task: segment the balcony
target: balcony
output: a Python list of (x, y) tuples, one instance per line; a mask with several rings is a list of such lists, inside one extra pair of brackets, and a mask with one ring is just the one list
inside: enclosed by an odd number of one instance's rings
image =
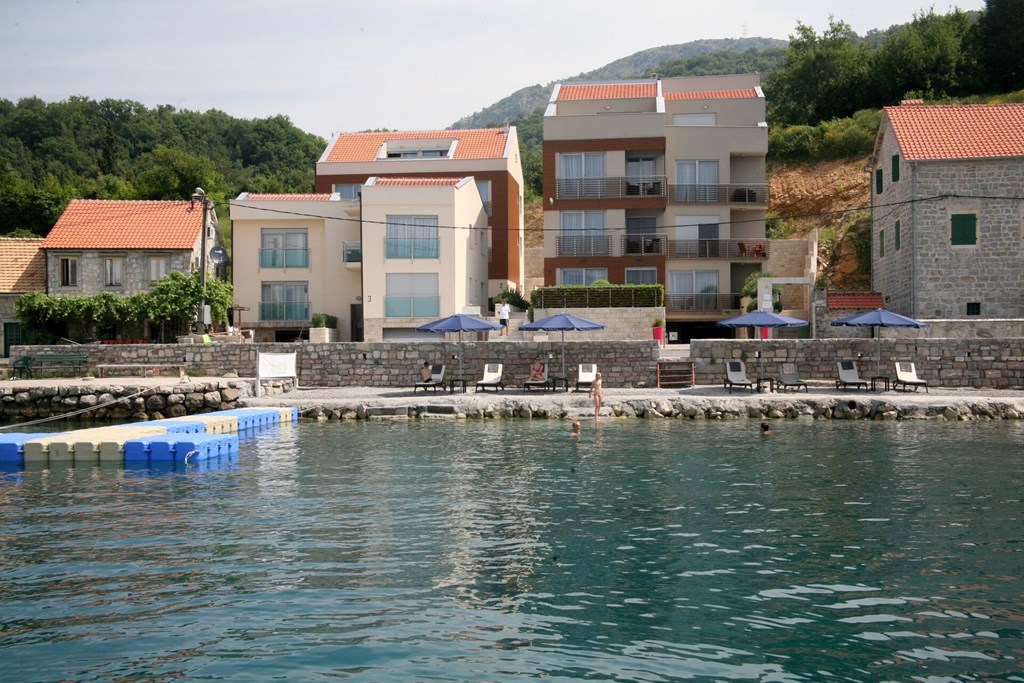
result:
[(362, 256), (361, 247), (361, 243), (355, 243), (345, 242), (343, 245), (343, 261), (347, 269), (356, 269), (361, 268)]
[(741, 293), (705, 293), (701, 294), (667, 294), (666, 309), (669, 312), (700, 313), (720, 313), (724, 310), (736, 310), (740, 308)]
[(611, 256), (611, 237), (601, 235), (599, 236), (573, 236), (569, 237), (561, 236), (556, 238), (556, 244), (557, 256), (572, 256), (576, 257), (595, 256)]
[(758, 238), (750, 239), (705, 239), (683, 240), (668, 240), (667, 258), (684, 259), (710, 259), (747, 260), (755, 261), (767, 259), (770, 253), (769, 240)]
[(259, 304), (259, 321), (264, 322), (308, 322), (310, 318), (310, 301), (294, 302), (260, 302)]
[(556, 199), (562, 200), (579, 199), (614, 199), (651, 197), (652, 198), (666, 198), (666, 176), (631, 176), (626, 177), (577, 178), (571, 179), (556, 179)]
[(399, 317), (406, 318), (427, 317), (438, 318), (440, 310), (440, 296), (405, 297), (386, 296), (384, 303), (384, 317), (393, 318)]
[(682, 204), (725, 204), (743, 206), (767, 207), (768, 201), (768, 184), (748, 184), (674, 184), (669, 186), (669, 203)]
[(385, 254), (385, 259), (439, 259), (439, 238), (385, 238), (384, 242)]
[(284, 269), (289, 268), (309, 268), (309, 249), (301, 248), (262, 249), (259, 250), (260, 268), (280, 268)]
[(630, 235), (622, 237), (621, 246), (622, 254), (627, 255), (665, 255), (667, 250), (668, 239), (662, 236), (654, 235)]

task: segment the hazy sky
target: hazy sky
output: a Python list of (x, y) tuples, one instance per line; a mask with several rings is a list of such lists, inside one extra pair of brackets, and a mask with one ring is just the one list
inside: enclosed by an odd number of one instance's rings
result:
[(337, 131), (356, 131), (369, 128), (442, 129), (523, 87), (568, 78), (645, 49), (701, 39), (757, 36), (787, 39), (799, 20), (822, 32), (831, 12), (861, 34), (911, 20), (914, 13), (931, 6), (940, 14), (956, 6), (964, 10), (983, 9), (984, 0), (864, 0), (824, 3), (819, 0), (721, 0), (707, 4), (690, 0), (519, 0), (512, 2), (477, 0), (0, 0), (0, 98), (16, 101), (29, 95), (56, 102), (74, 95), (134, 100), (151, 107), (161, 104), (198, 111), (218, 109), (236, 117), (253, 118), (284, 114), (301, 129), (326, 137)]

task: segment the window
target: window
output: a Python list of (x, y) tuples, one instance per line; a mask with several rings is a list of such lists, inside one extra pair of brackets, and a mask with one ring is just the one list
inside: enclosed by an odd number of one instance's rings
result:
[(976, 244), (976, 214), (952, 214), (951, 219), (951, 245), (972, 245)]
[(875, 178), (876, 194), (881, 194), (883, 191), (883, 169), (877, 169), (875, 173)]
[(487, 180), (480, 180), (476, 180), (476, 184), (481, 196), (485, 211), (489, 216), (492, 210), (491, 197), (491, 181)]
[(894, 246), (897, 251), (901, 249), (901, 225), (899, 220), (896, 220), (894, 227)]
[(607, 268), (563, 268), (559, 270), (559, 284), (564, 285), (589, 285), (598, 280), (607, 280)]
[(277, 229), (264, 228), (261, 232), (260, 268), (309, 268), (309, 255), (307, 229)]
[(625, 268), (625, 284), (634, 284), (638, 285), (657, 284), (657, 268)]
[(603, 197), (607, 195), (605, 161), (606, 156), (604, 152), (598, 153), (584, 153), (564, 154), (560, 155), (560, 171), (557, 181), (557, 193), (560, 198)]
[(980, 316), (981, 312), (981, 306), (980, 302), (968, 302), (966, 305), (966, 314), (970, 316)]
[(307, 282), (283, 282), (279, 283), (261, 283), (260, 321), (308, 321), (310, 317)]
[(168, 272), (168, 258), (165, 256), (159, 256), (155, 257), (149, 257), (148, 262), (148, 282), (155, 283), (162, 279)]
[(333, 191), (338, 193), (341, 199), (347, 201), (358, 201), (361, 197), (362, 185), (360, 184), (346, 183), (348, 184), (335, 184), (333, 187)]
[(645, 196), (662, 194), (662, 184), (656, 175), (656, 158), (651, 155), (635, 155), (627, 158), (626, 165), (626, 173), (627, 177), (626, 190), (626, 195), (634, 195)]
[(716, 113), (692, 113), (690, 114), (673, 114), (673, 125), (678, 126), (716, 126)]
[(74, 287), (78, 286), (77, 275), (78, 258), (74, 257), (61, 257), (59, 260), (59, 269), (60, 285), (66, 287)]
[(892, 168), (891, 174), (893, 182), (898, 182), (900, 179), (900, 158), (898, 154), (897, 155), (893, 155), (891, 160)]
[(878, 246), (878, 257), (884, 257), (885, 253), (885, 242), (884, 229), (879, 231)]
[(582, 255), (605, 254), (609, 253), (609, 244), (605, 234), (605, 211), (568, 211), (560, 213), (560, 232), (557, 245), (558, 255)]
[(386, 291), (384, 309), (384, 317), (436, 317), (440, 314), (439, 295), (439, 281), (437, 273), (387, 273), (386, 278)]
[(677, 160), (676, 165), (676, 180), (675, 197), (677, 201), (684, 202), (707, 203), (717, 202), (719, 197), (719, 160)]
[(385, 258), (392, 259), (439, 259), (438, 216), (410, 216), (388, 215), (386, 221)]
[(123, 262), (123, 257), (104, 257), (104, 284), (108, 287), (122, 286)]
[(668, 294), (669, 304), (672, 309), (687, 311), (703, 311), (716, 310), (729, 307), (719, 304), (719, 271), (669, 271), (668, 276)]

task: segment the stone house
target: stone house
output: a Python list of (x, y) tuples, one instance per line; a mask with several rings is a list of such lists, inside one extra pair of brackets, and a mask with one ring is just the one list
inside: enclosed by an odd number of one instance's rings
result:
[(887, 309), (916, 318), (1024, 318), (1024, 234), (1024, 204), (1021, 200), (1024, 171), (1024, 104), (962, 105), (923, 105), (920, 100), (910, 100), (885, 108), (870, 164), (872, 227), (872, 288), (884, 295)]
[(2, 322), (3, 346), (3, 357), (9, 357), (9, 347), (22, 343), (21, 326), (15, 311), (15, 302), (25, 293), (44, 291), (46, 276), (45, 256), (42, 248), (43, 238), (12, 238), (2, 237), (0, 241), (0, 249), (5, 256), (0, 261), (0, 322)]

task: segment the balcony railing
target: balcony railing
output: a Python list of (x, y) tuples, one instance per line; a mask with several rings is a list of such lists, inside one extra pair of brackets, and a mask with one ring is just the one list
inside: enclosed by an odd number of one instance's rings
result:
[(361, 243), (355, 243), (345, 242), (343, 245), (343, 261), (347, 263), (361, 263), (362, 259)]
[(561, 236), (556, 239), (557, 256), (611, 256), (611, 238), (607, 236), (600, 236)]
[(261, 268), (309, 268), (309, 249), (305, 248), (293, 248), (271, 249), (260, 248), (259, 252)]
[(666, 176), (630, 176), (628, 177), (613, 177), (556, 179), (556, 198), (564, 200), (569, 199), (618, 199), (634, 197), (666, 197)]
[(769, 240), (756, 239), (706, 239), (684, 240), (667, 240), (668, 244), (667, 258), (698, 259), (761, 260), (769, 257)]
[(704, 293), (700, 294), (667, 294), (666, 311), (687, 312), (719, 312), (730, 309), (735, 310), (739, 309), (741, 294), (737, 293)]
[(652, 235), (627, 235), (622, 238), (621, 246), (623, 255), (665, 255), (667, 250), (668, 239), (662, 236)]
[(440, 309), (440, 296), (401, 297), (387, 296), (384, 302), (384, 311), (385, 317), (438, 317)]
[(768, 186), (764, 184), (674, 184), (669, 186), (669, 202), (683, 204), (725, 204), (766, 206), (768, 202)]
[(268, 322), (273, 321), (288, 321), (305, 322), (310, 320), (310, 304), (308, 301), (296, 302), (265, 302), (261, 301), (259, 304), (259, 317), (260, 321)]
[(385, 258), (390, 259), (439, 259), (439, 238), (385, 238)]

